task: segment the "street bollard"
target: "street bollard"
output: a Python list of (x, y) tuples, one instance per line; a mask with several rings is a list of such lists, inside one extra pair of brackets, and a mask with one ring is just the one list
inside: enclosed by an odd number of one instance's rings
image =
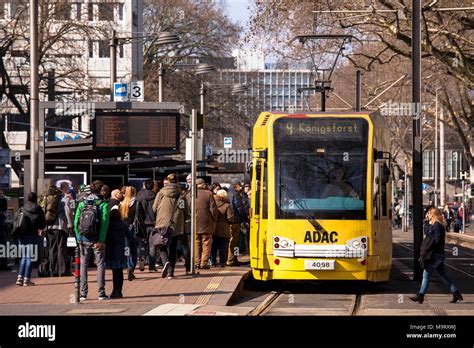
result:
[(80, 248), (78, 244), (75, 249), (75, 271), (74, 275), (75, 277), (75, 304), (79, 304), (80, 302)]

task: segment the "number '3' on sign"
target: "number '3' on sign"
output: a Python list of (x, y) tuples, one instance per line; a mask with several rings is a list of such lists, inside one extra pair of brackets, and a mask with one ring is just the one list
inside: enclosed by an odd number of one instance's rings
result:
[(133, 101), (138, 101), (143, 102), (144, 100), (144, 81), (132, 81), (130, 84), (130, 100)]

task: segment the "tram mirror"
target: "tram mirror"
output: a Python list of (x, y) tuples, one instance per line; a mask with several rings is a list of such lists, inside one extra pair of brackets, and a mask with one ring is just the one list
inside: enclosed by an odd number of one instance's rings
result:
[(267, 159), (267, 150), (265, 149), (263, 150), (257, 150), (253, 151), (253, 158), (266, 159)]
[(389, 152), (381, 151), (374, 149), (374, 159), (377, 160), (387, 160), (391, 161), (391, 154)]
[(389, 182), (390, 174), (390, 170), (386, 164), (384, 162), (383, 166), (382, 173), (381, 181), (382, 179), (382, 184), (385, 185)]

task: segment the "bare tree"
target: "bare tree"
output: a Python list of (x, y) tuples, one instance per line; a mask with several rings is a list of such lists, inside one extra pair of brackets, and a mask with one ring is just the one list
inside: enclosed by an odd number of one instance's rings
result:
[[(358, 38), (351, 43), (350, 51), (344, 56), (356, 66), (368, 72), (378, 69), (383, 72), (388, 72), (397, 64), (409, 68), (411, 52), (411, 3), (405, 0), (380, 0), (372, 1), (358, 0), (350, 2), (340, 0), (303, 2), (294, 0), (271, 0), (258, 3), (253, 20), (252, 32), (264, 35), (268, 41), (275, 42), (284, 35), (285, 40), (280, 40), (283, 45), (287, 45), (290, 38), (297, 34), (317, 33), (350, 34)], [(474, 86), (474, 78), (472, 69), (474, 40), (473, 34), (474, 24), (469, 11), (446, 11), (441, 8), (465, 7), (467, 2), (460, 0), (433, 0), (423, 6), (422, 21), (423, 35), (422, 44), (423, 74), (424, 84), (436, 87), (422, 95), (424, 100), (433, 98), (433, 91), (437, 86), (441, 87), (442, 102), (449, 115), (448, 124), (457, 134), (474, 173), (474, 105), (472, 101), (472, 90)], [(315, 50), (320, 54), (331, 51), (334, 47), (319, 47)], [(394, 136), (404, 133), (402, 124), (401, 129), (395, 132)], [(284, 54), (288, 52), (287, 48), (279, 50)], [(367, 12), (355, 12), (355, 10), (370, 10)], [(290, 29), (278, 32), (281, 27)]]

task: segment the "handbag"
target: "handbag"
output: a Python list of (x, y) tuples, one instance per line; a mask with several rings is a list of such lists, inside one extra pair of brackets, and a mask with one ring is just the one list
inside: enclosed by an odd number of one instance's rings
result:
[(420, 254), (419, 261), (421, 269), (425, 269), (430, 261), (433, 253), (434, 238), (432, 236), (428, 235), (423, 239), (420, 250)]
[(178, 202), (179, 198), (174, 205), (173, 212), (172, 212), (170, 221), (167, 227), (163, 227), (157, 228), (152, 232), (149, 239), (150, 245), (153, 245), (155, 247), (163, 247), (168, 246), (171, 242), (171, 238), (175, 228), (175, 223), (173, 219), (176, 212), (178, 206)]
[(144, 223), (139, 217), (139, 210), (141, 205), (139, 201), (136, 201), (137, 206), (136, 207), (135, 213), (134, 220), (132, 224), (134, 232), (134, 235), (139, 238), (146, 238), (147, 234), (146, 227)]
[(168, 246), (171, 242), (172, 228), (168, 227), (161, 227), (163, 228), (158, 228), (153, 231), (150, 236), (150, 241), (149, 239), (150, 244), (156, 248)]

